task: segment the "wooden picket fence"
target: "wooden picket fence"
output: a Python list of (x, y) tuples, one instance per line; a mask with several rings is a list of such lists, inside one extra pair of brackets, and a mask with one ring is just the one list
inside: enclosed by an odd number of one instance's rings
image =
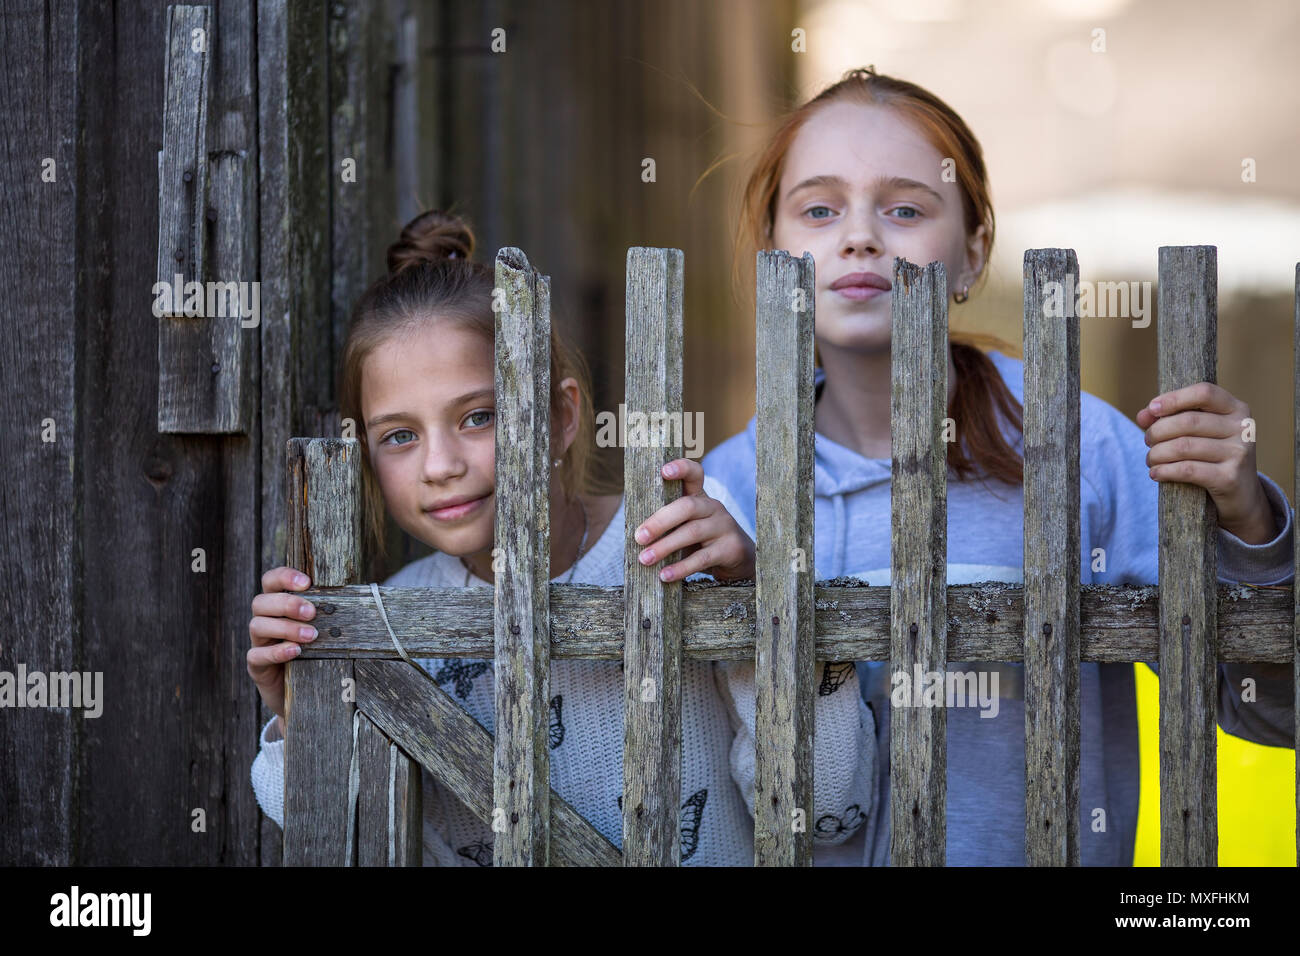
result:
[[(635, 527), (680, 492), (658, 472), (682, 448), (626, 447), (625, 586), (552, 585), (549, 570), (549, 280), (534, 271), (521, 251), (507, 247), (496, 258), (497, 286), (506, 293), (496, 337), (496, 541), (503, 564), (492, 589), (382, 589), (389, 623), (412, 658), (489, 658), (495, 663), (495, 740), (424, 672), (400, 659), (367, 586), (359, 586), (361, 459), (356, 440), (299, 437), (289, 441), (289, 564), (311, 574), (321, 636), (288, 665), (284, 864), (419, 865), (421, 861), (421, 764), (495, 830), (495, 865), (678, 865), (679, 859), (681, 660), (756, 661), (755, 865), (810, 865), (812, 833), (791, 825), (797, 809), (812, 807), (814, 661), (890, 661), (891, 671), (944, 671), (947, 661), (1024, 662), (1026, 710), (1026, 861), (1033, 866), (1079, 864), (1080, 662), (1160, 661), (1161, 864), (1216, 864), (1216, 662), (1294, 662), (1300, 675), (1300, 608), (1293, 589), (1251, 590), (1249, 600), (1234, 600), (1217, 581), (1214, 510), (1198, 486), (1160, 484), (1158, 587), (1080, 587), (1079, 319), (1043, 317), (1044, 287), (1079, 274), (1073, 250), (1029, 249), (1024, 259), (1024, 585), (946, 585), (946, 460), (947, 288), (942, 264), (894, 263), (892, 309), (892, 587), (815, 585), (813, 563), (814, 261), (774, 251), (757, 256), (757, 571), (754, 585), (666, 584), (636, 560)], [(549, 788), (548, 681), (551, 658), (623, 660), (626, 688), (622, 853)], [(682, 412), (682, 252), (633, 247), (627, 259), (627, 411)], [(941, 865), (945, 862), (946, 707), (894, 708), (891, 715), (892, 865)], [(1161, 247), (1159, 254), (1159, 391), (1216, 378), (1216, 248)], [(1298, 265), (1296, 354), (1300, 370), (1300, 270)]]

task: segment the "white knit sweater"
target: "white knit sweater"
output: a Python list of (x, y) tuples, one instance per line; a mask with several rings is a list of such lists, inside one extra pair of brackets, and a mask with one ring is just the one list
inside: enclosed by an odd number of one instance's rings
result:
[[(681, 858), (683, 865), (753, 865), (753, 823), (755, 692), (752, 662), (682, 661), (682, 764)], [(551, 786), (614, 844), (621, 848), (624, 681), (621, 661), (556, 660), (551, 663)], [(852, 663), (818, 665), (814, 745), (814, 810), (805, 823), (814, 836), (814, 860), (819, 865), (863, 865), (863, 835), (873, 822), (877, 784), (875, 728), (871, 712), (862, 701)], [(493, 832), (423, 767), (423, 847), (426, 866), (491, 865)], [(416, 661), (487, 730), (494, 731), (493, 662), (473, 659), (428, 659)], [(263, 811), (283, 828), (284, 746), (273, 717), (264, 728), (252, 770), (252, 786)], [(577, 564), (572, 583), (613, 586), (623, 583), (624, 512), (622, 503), (606, 530)], [(410, 563), (384, 582), (385, 587), (462, 587), (465, 582), (465, 566), (454, 556), (436, 553)], [(733, 516), (743, 514), (724, 487), (707, 477), (705, 492), (721, 501)], [(491, 587), (475, 575), (469, 586)], [(568, 579), (568, 571), (554, 579), (559, 584)]]

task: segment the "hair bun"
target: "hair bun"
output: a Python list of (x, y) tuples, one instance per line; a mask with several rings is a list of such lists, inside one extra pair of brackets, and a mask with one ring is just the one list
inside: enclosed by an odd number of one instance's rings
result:
[(405, 226), (399, 238), (387, 248), (387, 261), (390, 277), (417, 265), (448, 259), (469, 259), (474, 249), (474, 237), (469, 225), (458, 216), (441, 210), (427, 210), (416, 217)]

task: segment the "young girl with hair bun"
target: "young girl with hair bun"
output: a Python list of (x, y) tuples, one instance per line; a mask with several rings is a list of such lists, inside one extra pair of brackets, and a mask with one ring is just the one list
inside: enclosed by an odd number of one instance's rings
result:
[[(819, 579), (853, 574), (876, 586), (890, 584), (891, 508), (891, 283), (895, 256), (920, 266), (942, 261), (955, 304), (964, 303), (983, 274), (993, 239), (994, 218), (981, 148), (965, 122), (941, 99), (911, 82), (856, 69), (789, 114), (763, 148), (746, 187), (737, 236), (738, 264), (766, 248), (813, 254), (816, 276), (815, 569)], [(1205, 487), (1218, 510), (1219, 581), (1276, 584), (1292, 581), (1293, 511), (1279, 486), (1255, 470), (1255, 446), (1240, 439), (1246, 404), (1210, 382), (1158, 395), (1132, 420), (1094, 395), (1080, 393), (1081, 584), (1158, 584), (1157, 482), (1178, 481)], [(948, 585), (994, 580), (1023, 583), (1023, 362), (993, 336), (950, 332), (947, 415), (957, 423), (959, 442), (947, 445)], [(955, 671), (993, 670), (999, 678), (998, 708), (950, 708), (947, 717), (947, 863), (1024, 865), (1025, 708), (1022, 664), (953, 663)], [(1081, 666), (1080, 848), (1084, 865), (1132, 865), (1138, 808), (1138, 736), (1133, 665), (1084, 662)], [(1228, 733), (1271, 746), (1293, 748), (1292, 665), (1219, 664), (1218, 724)], [(733, 491), (751, 525), (755, 514), (755, 420), (704, 458), (705, 469)], [(835, 849), (846, 862), (888, 863), (890, 848), (888, 775), (881, 773), (874, 827)], [(888, 768), (891, 683), (887, 662), (859, 665), (860, 684), (878, 722), (877, 764)], [(1243, 703), (1239, 691), (1246, 676), (1256, 681), (1257, 700)], [(1096, 548), (1105, 549), (1105, 572), (1092, 571)]]
[[(494, 532), (494, 272), (471, 258), (475, 242), (468, 226), (456, 216), (429, 210), (410, 222), (388, 252), (388, 273), (369, 288), (356, 305), (344, 353), (343, 414), (356, 420), (363, 451), (367, 533), (381, 549), (384, 510), (407, 532), (436, 551), (407, 565), (382, 583), (399, 587), (491, 587)], [(754, 673), (753, 663), (682, 661), (682, 760), (681, 861), (687, 865), (753, 865)], [(551, 337), (552, 480), (550, 511), (552, 581), (613, 586), (623, 584), (625, 532), (624, 500), (590, 475), (593, 413), (587, 374), (580, 356), (567, 347), (553, 327)], [(551, 787), (613, 843), (621, 848), (624, 676), (619, 661), (554, 660), (550, 675)], [(312, 637), (313, 606), (294, 595), (311, 584), (298, 570), (280, 566), (263, 575), (263, 592), (253, 599), (248, 670), (273, 717), (264, 728), (251, 775), (262, 809), (283, 827), (284, 665)], [(725, 488), (706, 476), (698, 462), (683, 458), (664, 465), (663, 476), (684, 482), (683, 497), (644, 520), (650, 534), (639, 560), (648, 565), (681, 548), (686, 556), (660, 573), (668, 581), (703, 572), (723, 580), (750, 578), (754, 572), (754, 541), (732, 516), (740, 510)], [(816, 697), (815, 821), (838, 821), (814, 829), (814, 854), (868, 826), (876, 780), (873, 724), (853, 676), (833, 693)], [(491, 865), (493, 832), (429, 773), (422, 771), (425, 863), (441, 865)], [(417, 660), (434, 681), (490, 732), (494, 726), (493, 662), (473, 659)]]

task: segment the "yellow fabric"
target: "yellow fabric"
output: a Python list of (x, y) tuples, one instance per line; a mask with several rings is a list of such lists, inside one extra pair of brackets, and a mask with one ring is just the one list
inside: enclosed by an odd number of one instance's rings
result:
[[(1219, 866), (1296, 866), (1295, 750), (1264, 746), (1232, 736), (1217, 728)], [(1158, 708), (1159, 692), (1158, 676), (1144, 665), (1135, 665), (1140, 746), (1141, 783), (1134, 866), (1160, 866), (1160, 825)]]

